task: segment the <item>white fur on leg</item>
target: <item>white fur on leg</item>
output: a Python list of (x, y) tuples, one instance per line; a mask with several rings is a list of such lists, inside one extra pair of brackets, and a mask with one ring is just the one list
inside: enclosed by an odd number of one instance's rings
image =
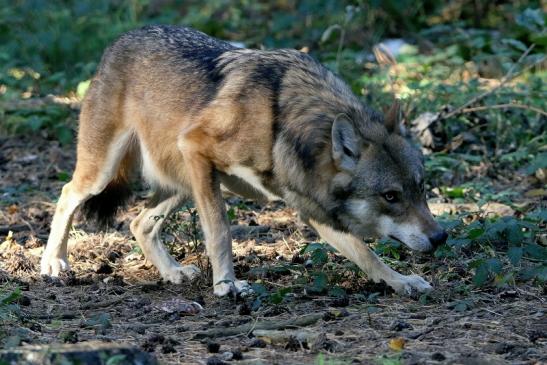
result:
[(181, 284), (185, 279), (191, 281), (197, 278), (201, 273), (200, 269), (194, 265), (179, 265), (178, 263), (175, 265), (170, 265), (167, 269), (163, 267), (160, 273), (163, 280), (176, 284)]
[(145, 256), (158, 270), (163, 280), (171, 282), (175, 284), (180, 284), (185, 280), (193, 280), (200, 274), (200, 270), (194, 265), (185, 265), (181, 266), (169, 253), (163, 244), (160, 238), (161, 228), (166, 217), (184, 201), (185, 196), (180, 194), (169, 197), (162, 201), (154, 207), (144, 209), (135, 220), (131, 223), (130, 228)]
[(431, 285), (425, 280), (421, 277), (417, 275), (412, 275), (404, 276), (406, 275), (401, 275), (393, 279), (388, 283), (396, 292), (402, 294), (413, 295), (417, 293), (425, 293), (429, 292), (433, 289)]
[(416, 275), (405, 276), (393, 270), (383, 262), (379, 258), (372, 250), (366, 246), (364, 242), (349, 234), (335, 230), (328, 226), (319, 223), (310, 219), (310, 224), (315, 228), (322, 238), (339, 251), (343, 255), (355, 263), (375, 282), (385, 281), (390, 286), (398, 293), (411, 295), (417, 292), (428, 292), (432, 290), (431, 285), (421, 277)]
[(84, 199), (73, 191), (72, 183), (67, 183), (63, 188), (61, 196), (57, 205), (53, 220), (51, 225), (51, 229), (47, 244), (41, 259), (40, 271), (41, 275), (59, 276), (60, 272), (70, 269), (67, 257), (68, 256), (67, 245), (68, 235), (74, 212), (78, 206), (82, 203)]
[(233, 281), (226, 281), (218, 283), (214, 285), (214, 294), (220, 297), (224, 296), (230, 293), (235, 295), (240, 294), (244, 296), (251, 294), (252, 290), (250, 286), (247, 281), (243, 280), (237, 280)]

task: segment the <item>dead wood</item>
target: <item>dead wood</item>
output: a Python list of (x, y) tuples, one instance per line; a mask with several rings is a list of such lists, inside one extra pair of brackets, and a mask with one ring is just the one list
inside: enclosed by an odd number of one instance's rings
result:
[(194, 335), (194, 339), (212, 338), (234, 336), (236, 335), (247, 334), (255, 330), (279, 330), (289, 328), (295, 328), (307, 326), (315, 323), (323, 317), (322, 313), (317, 314), (313, 314), (290, 319), (273, 321), (274, 320), (247, 323), (242, 325), (230, 328), (216, 328), (201, 332), (199, 332)]

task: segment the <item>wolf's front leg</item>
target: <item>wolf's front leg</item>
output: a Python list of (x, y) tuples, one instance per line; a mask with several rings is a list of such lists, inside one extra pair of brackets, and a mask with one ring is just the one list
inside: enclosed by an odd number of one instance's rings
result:
[(418, 275), (403, 275), (395, 271), (388, 266), (363, 242), (352, 235), (335, 230), (327, 226), (310, 219), (310, 224), (315, 228), (322, 238), (339, 251), (343, 255), (355, 263), (375, 282), (385, 281), (390, 286), (398, 293), (411, 295), (417, 292), (430, 292), (432, 288), (430, 284)]
[(234, 272), (232, 252), (232, 245), (230, 229), (220, 188), (220, 183), (217, 175), (212, 166), (204, 161), (199, 161), (199, 158), (195, 158), (189, 162), (189, 171), (194, 199), (197, 207), (205, 238), (207, 252), (212, 266), (213, 276), (214, 293), (219, 296), (223, 296), (231, 292), (236, 294), (250, 290), (248, 283), (245, 281), (236, 280)]

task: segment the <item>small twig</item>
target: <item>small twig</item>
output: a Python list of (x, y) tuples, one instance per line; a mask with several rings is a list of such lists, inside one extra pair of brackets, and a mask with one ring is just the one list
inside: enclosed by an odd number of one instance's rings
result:
[(107, 307), (117, 304), (125, 300), (127, 298), (124, 296), (117, 298), (100, 302), (92, 303), (87, 303), (80, 306), (80, 309), (83, 310), (95, 309)]
[(36, 315), (30, 314), (30, 317), (34, 319), (43, 320), (53, 319), (58, 320), (68, 320), (77, 318), (81, 315), (79, 313), (70, 311), (66, 311), (68, 312), (53, 313), (39, 314)]
[[(532, 43), (520, 57), (510, 68), (503, 78), (501, 79), (500, 83), (491, 89), (480, 94), (476, 96), (459, 107), (444, 115), (440, 115), (440, 119), (447, 119), (460, 113), (465, 109), (495, 92), (497, 90), (523, 72), (539, 62), (536, 62), (529, 66), (524, 68), (519, 72), (514, 72), (514, 70), (531, 51), (536, 45)], [(541, 61), (545, 58), (543, 57)]]
[(252, 327), (250, 329), (247, 333), (247, 337), (254, 331), (257, 323), (258, 323), (259, 317), (257, 316), (254, 321)]
[(538, 108), (532, 106), (521, 104), (507, 103), (505, 104), (500, 104), (488, 106), (481, 106), (469, 108), (462, 109), (460, 113), (467, 113), (477, 111), (493, 109), (516, 108), (518, 108), (528, 110), (535, 112), (544, 116), (547, 116), (547, 112), (544, 111)]
[(254, 323), (247, 323), (239, 326), (228, 328), (214, 328), (206, 331), (198, 332), (194, 335), (194, 339), (225, 337), (246, 334), (255, 329), (268, 330), (279, 330), (289, 328), (297, 328), (314, 324), (324, 316), (320, 313), (316, 314), (305, 315), (300, 317), (292, 318), (286, 320), (253, 322)]
[(495, 315), (499, 316), (503, 316), (502, 314), (498, 313), (487, 308), (481, 308), (484, 310)]
[(338, 48), (337, 50), (336, 63), (336, 71), (338, 74), (340, 65), (340, 60), (342, 49), (344, 44), (345, 34), (345, 27), (341, 27), (340, 31), (341, 31)]

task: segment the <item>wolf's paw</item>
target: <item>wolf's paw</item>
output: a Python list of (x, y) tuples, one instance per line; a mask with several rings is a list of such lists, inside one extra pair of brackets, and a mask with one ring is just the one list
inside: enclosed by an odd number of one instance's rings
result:
[(197, 266), (191, 264), (189, 265), (173, 266), (166, 271), (162, 273), (162, 277), (164, 281), (170, 282), (174, 284), (180, 284), (186, 280), (192, 281), (200, 275), (201, 271)]
[(56, 257), (44, 254), (42, 257), (40, 267), (40, 274), (43, 275), (55, 277), (58, 277), (61, 271), (66, 271), (70, 270), (70, 266), (66, 257)]
[(411, 296), (415, 296), (420, 293), (426, 293), (432, 291), (432, 286), (425, 280), (421, 277), (417, 275), (410, 275), (406, 276), (402, 275), (389, 283), (388, 283), (397, 293), (401, 294), (405, 294)]
[(219, 283), (214, 286), (214, 294), (220, 297), (224, 296), (231, 293), (235, 296), (237, 295), (246, 296), (252, 293), (252, 290), (250, 286), (247, 281), (241, 280), (236, 280), (232, 281), (223, 281)]

